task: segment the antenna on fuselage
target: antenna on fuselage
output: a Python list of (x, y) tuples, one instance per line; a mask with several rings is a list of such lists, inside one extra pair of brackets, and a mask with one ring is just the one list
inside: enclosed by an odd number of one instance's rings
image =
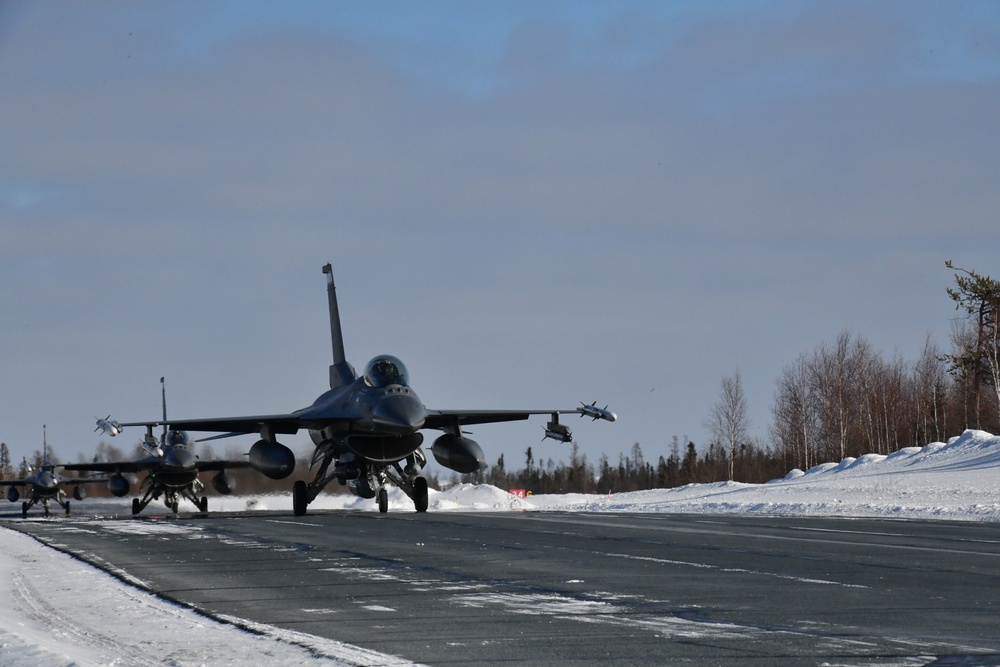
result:
[(331, 264), (327, 263), (323, 267), (323, 272), (327, 277), (327, 288), (333, 363), (330, 367), (330, 385), (331, 389), (349, 384), (356, 379), (356, 374), (352, 366), (347, 362), (345, 352), (337, 298)]
[(47, 425), (43, 424), (43, 452), (42, 459), (43, 463), (49, 460), (47, 449), (47, 441), (46, 426)]

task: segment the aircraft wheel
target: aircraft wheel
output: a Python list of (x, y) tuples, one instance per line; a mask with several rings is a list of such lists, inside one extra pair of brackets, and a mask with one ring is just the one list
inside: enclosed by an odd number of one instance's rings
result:
[(207, 513), (208, 507), (208, 497), (203, 496), (199, 502), (198, 507), (201, 513)]
[(379, 513), (386, 513), (388, 510), (388, 497), (387, 490), (383, 487), (378, 490), (377, 498)]
[(177, 514), (178, 512), (179, 506), (178, 501), (174, 500), (169, 506), (169, 507), (173, 514)]
[(426, 512), (428, 508), (428, 488), (426, 479), (422, 477), (417, 477), (413, 483), (413, 499), (416, 511), (419, 513)]
[(68, 500), (65, 504), (65, 512), (67, 516), (70, 514), (70, 503)]
[(294, 516), (301, 516), (306, 515), (308, 503), (308, 492), (306, 482), (299, 480), (294, 483), (292, 491), (293, 509)]
[(140, 502), (138, 498), (133, 498), (132, 505), (132, 515), (137, 515), (141, 512)]
[(23, 502), (22, 505), (22, 516), (26, 518), (28, 510), (28, 506), (27, 502)]

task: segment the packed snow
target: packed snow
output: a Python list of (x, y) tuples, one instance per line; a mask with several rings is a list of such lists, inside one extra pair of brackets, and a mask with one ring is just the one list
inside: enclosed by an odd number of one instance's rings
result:
[[(223, 624), (129, 586), (106, 573), (49, 548), (16, 531), (0, 527), (0, 594), (6, 602), (0, 606), (0, 662), (4, 667), (239, 664), (270, 665), (409, 665), (407, 661), (328, 640), (236, 619)], [(430, 491), (430, 512), (570, 511), (872, 517), (1000, 522), (1000, 437), (971, 430), (947, 442), (903, 449), (887, 456), (871, 454), (789, 472), (784, 478), (760, 485), (729, 482), (689, 485), (673, 489), (591, 495), (578, 494), (517, 497), (493, 486), (463, 484), (442, 492)], [(211, 511), (272, 510), (292, 511), (289, 495), (211, 498)], [(310, 508), (377, 511), (374, 501), (342, 495), (321, 495)], [(411, 501), (398, 491), (390, 495), (390, 511), (414, 511)], [(85, 599), (87, 614), (78, 613)]]

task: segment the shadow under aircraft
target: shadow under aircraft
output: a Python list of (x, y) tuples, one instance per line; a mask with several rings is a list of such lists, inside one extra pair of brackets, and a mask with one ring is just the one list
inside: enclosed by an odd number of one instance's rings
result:
[(291, 476), (295, 466), (294, 453), (275, 438), (280, 434), (294, 434), (306, 428), (315, 446), (311, 467), (318, 467), (312, 481), (297, 480), (293, 486), (293, 510), (295, 515), (305, 515), (307, 508), (329, 482), (336, 480), (362, 498), (376, 498), (380, 513), (388, 511), (387, 483), (395, 484), (411, 498), (418, 513), (428, 510), (428, 486), (421, 472), (427, 461), (422, 449), (424, 429), (442, 431), (431, 447), (438, 464), (460, 473), (473, 473), (485, 467), (484, 455), (478, 443), (467, 437), (463, 427), (468, 425), (523, 420), (533, 415), (551, 415), (543, 436), (565, 442), (572, 442), (571, 429), (558, 421), (561, 414), (574, 414), (615, 422), (616, 414), (592, 404), (570, 409), (499, 410), (440, 410), (427, 408), (410, 385), (408, 371), (401, 360), (391, 355), (380, 355), (369, 361), (360, 377), (346, 359), (335, 286), (330, 263), (322, 267), (326, 277), (333, 359), (329, 372), (330, 389), (319, 396), (311, 406), (289, 413), (253, 416), (123, 423), (122, 427), (163, 425), (193, 431), (222, 432), (213, 438), (255, 433), (261, 437), (249, 451), (249, 465), (274, 480)]
[[(63, 469), (112, 473), (107, 481), (109, 490), (116, 497), (126, 496), (131, 491), (131, 483), (124, 473), (148, 473), (138, 487), (142, 497), (132, 498), (132, 514), (138, 514), (153, 501), (163, 497), (165, 506), (174, 513), (178, 512), (179, 500), (183, 498), (194, 504), (201, 513), (208, 512), (208, 497), (200, 495), (205, 488), (199, 477), (201, 472), (218, 471), (210, 483), (219, 494), (228, 495), (235, 489), (235, 479), (225, 470), (250, 467), (248, 462), (219, 460), (203, 461), (196, 455), (190, 435), (182, 430), (168, 429), (166, 423), (166, 404), (164, 378), (160, 377), (163, 401), (163, 421), (156, 423), (165, 425), (160, 441), (153, 435), (152, 426), (148, 426), (142, 445), (148, 455), (132, 461), (98, 462), (64, 465)], [(123, 426), (109, 418), (96, 420), (98, 429), (109, 435), (117, 435)]]
[(56, 465), (49, 460), (45, 430), (43, 425), (43, 448), (42, 461), (37, 471), (28, 470), (31, 474), (23, 479), (11, 480), (0, 480), (0, 486), (8, 486), (7, 497), (10, 502), (16, 502), (22, 497), (18, 487), (26, 487), (25, 499), (22, 503), (22, 516), (27, 516), (29, 510), (41, 501), (45, 516), (49, 516), (49, 501), (53, 500), (62, 507), (67, 515), (70, 513), (70, 503), (63, 490), (64, 484), (73, 486), (73, 497), (78, 501), (83, 500), (85, 496), (83, 485), (94, 483), (104, 482), (104, 478), (62, 478), (55, 471)]

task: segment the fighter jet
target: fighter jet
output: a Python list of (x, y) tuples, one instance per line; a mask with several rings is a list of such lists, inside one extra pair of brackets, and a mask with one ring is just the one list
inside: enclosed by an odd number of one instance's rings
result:
[(306, 428), (315, 446), (310, 468), (318, 466), (313, 481), (297, 480), (292, 487), (294, 515), (304, 515), (310, 502), (334, 479), (362, 498), (376, 498), (380, 513), (388, 510), (387, 484), (395, 484), (411, 498), (418, 513), (428, 510), (428, 486), (421, 472), (426, 463), (421, 429), (442, 431), (431, 447), (438, 464), (461, 473), (473, 473), (485, 467), (484, 455), (478, 443), (466, 436), (463, 426), (528, 419), (532, 415), (550, 414), (543, 436), (565, 442), (573, 441), (569, 426), (559, 423), (560, 414), (576, 414), (615, 421), (614, 413), (596, 408), (596, 404), (570, 409), (508, 410), (428, 410), (411, 386), (406, 365), (394, 355), (379, 355), (367, 363), (360, 377), (346, 358), (335, 285), (330, 263), (322, 267), (326, 278), (333, 360), (329, 370), (330, 389), (321, 394), (312, 405), (291, 413), (238, 417), (123, 423), (123, 427), (143, 425), (148, 429), (161, 424), (192, 431), (223, 432), (216, 438), (259, 432), (260, 438), (249, 450), (249, 465), (274, 480), (291, 476), (295, 466), (293, 451), (277, 441), (277, 434), (294, 434)]
[(77, 479), (61, 478), (55, 471), (56, 466), (50, 461), (47, 449), (47, 439), (45, 435), (45, 428), (43, 424), (43, 460), (38, 470), (33, 472), (26, 478), (14, 480), (0, 480), (0, 486), (8, 486), (7, 497), (10, 502), (16, 502), (22, 497), (17, 487), (28, 487), (25, 495), (26, 499), (22, 504), (22, 516), (26, 517), (28, 512), (36, 503), (41, 502), (45, 516), (49, 516), (49, 501), (54, 500), (64, 509), (67, 515), (70, 513), (70, 503), (63, 490), (63, 485), (70, 485), (74, 487), (73, 496), (78, 501), (85, 497), (83, 485), (104, 481), (98, 478)]
[[(143, 497), (132, 498), (132, 514), (137, 515), (152, 502), (162, 496), (165, 506), (176, 515), (179, 508), (179, 500), (183, 498), (194, 504), (201, 513), (208, 512), (208, 497), (200, 495), (205, 488), (198, 475), (207, 471), (218, 471), (210, 483), (219, 494), (231, 494), (235, 487), (235, 479), (225, 470), (250, 467), (248, 461), (203, 461), (195, 454), (190, 436), (181, 430), (167, 428), (166, 405), (164, 377), (160, 377), (163, 400), (163, 421), (157, 423), (164, 426), (160, 441), (153, 434), (152, 425), (148, 425), (142, 444), (148, 455), (133, 461), (101, 462), (63, 465), (63, 469), (94, 471), (113, 473), (107, 481), (110, 492), (118, 498), (130, 493), (132, 483), (122, 473), (148, 473), (138, 488)], [(112, 437), (119, 434), (124, 426), (109, 418), (97, 419), (97, 428)]]

